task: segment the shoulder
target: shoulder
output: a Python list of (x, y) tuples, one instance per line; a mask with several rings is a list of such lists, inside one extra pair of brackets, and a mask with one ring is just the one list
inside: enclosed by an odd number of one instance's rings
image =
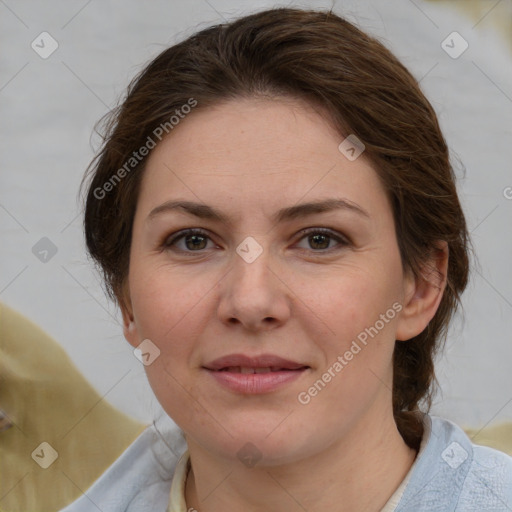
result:
[(490, 448), (473, 444), (464, 431), (451, 421), (434, 416), (424, 415), (425, 434), (421, 449), (416, 461), (411, 469), (411, 478), (397, 509), (402, 512), (409, 511), (419, 512), (424, 511), (454, 512), (487, 511), (503, 512), (512, 510), (512, 457), (506, 454)]
[(177, 426), (166, 420), (163, 429), (154, 423), (146, 428), (139, 436), (88, 490), (83, 495), (60, 512), (87, 512), (91, 510), (91, 501), (104, 512), (143, 512), (148, 511), (165, 512), (167, 507), (173, 474), (177, 463), (180, 457), (186, 450), (186, 443), (181, 431)]

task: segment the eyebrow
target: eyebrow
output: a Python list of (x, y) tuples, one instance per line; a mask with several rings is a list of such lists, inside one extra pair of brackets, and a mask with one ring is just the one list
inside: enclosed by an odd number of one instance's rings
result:
[[(354, 212), (361, 216), (370, 218), (368, 212), (354, 202), (344, 199), (333, 198), (324, 200), (309, 202), (284, 208), (278, 211), (274, 216), (272, 220), (275, 222), (283, 222), (315, 214), (339, 210), (344, 210)], [(151, 220), (160, 214), (171, 211), (182, 210), (196, 217), (203, 219), (207, 219), (225, 223), (229, 223), (229, 218), (224, 214), (218, 210), (208, 205), (189, 201), (179, 200), (170, 200), (154, 208), (148, 215), (147, 220)]]

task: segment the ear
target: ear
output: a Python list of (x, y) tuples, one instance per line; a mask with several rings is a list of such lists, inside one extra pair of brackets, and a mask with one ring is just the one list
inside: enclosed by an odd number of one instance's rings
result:
[(123, 321), (123, 333), (126, 340), (135, 348), (140, 344), (138, 332), (135, 321), (128, 287), (125, 287), (122, 292), (119, 300)]
[(404, 303), (397, 326), (396, 340), (406, 341), (420, 334), (427, 326), (434, 316), (442, 299), (447, 282), (447, 278), (449, 251), (447, 242), (442, 241), (437, 243), (432, 252), (431, 256), (422, 268), (419, 276), (415, 278), (410, 271), (405, 278)]

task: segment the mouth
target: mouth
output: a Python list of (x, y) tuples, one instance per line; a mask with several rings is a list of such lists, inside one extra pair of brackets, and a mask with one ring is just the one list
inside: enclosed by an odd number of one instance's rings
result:
[(256, 357), (252, 357), (241, 354), (233, 354), (215, 360), (202, 367), (222, 386), (238, 394), (256, 394), (269, 393), (277, 390), (299, 378), (310, 369), (310, 366), (271, 355), (263, 355)]
[(222, 368), (215, 371), (248, 374), (259, 374), (275, 372), (286, 371), (298, 371), (303, 369), (310, 368), (307, 366), (303, 366), (295, 368), (271, 367), (250, 367), (233, 366)]
[(285, 370), (297, 370), (308, 366), (296, 361), (289, 360), (273, 354), (264, 354), (257, 356), (250, 356), (243, 354), (231, 354), (216, 359), (204, 365), (204, 368), (215, 371), (231, 371), (235, 373), (264, 373)]

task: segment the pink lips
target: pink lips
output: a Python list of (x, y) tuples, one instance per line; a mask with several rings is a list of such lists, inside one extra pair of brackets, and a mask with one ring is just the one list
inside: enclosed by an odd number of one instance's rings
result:
[(233, 391), (244, 394), (258, 394), (271, 392), (286, 384), (300, 377), (310, 366), (281, 358), (277, 356), (266, 354), (256, 357), (251, 357), (241, 354), (232, 354), (215, 360), (203, 366), (219, 383)]

